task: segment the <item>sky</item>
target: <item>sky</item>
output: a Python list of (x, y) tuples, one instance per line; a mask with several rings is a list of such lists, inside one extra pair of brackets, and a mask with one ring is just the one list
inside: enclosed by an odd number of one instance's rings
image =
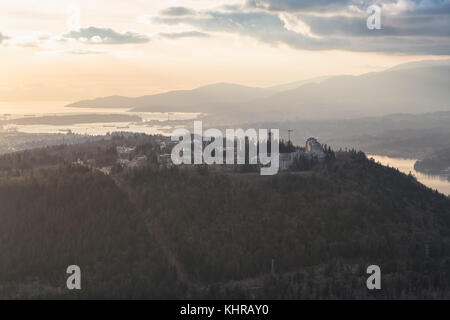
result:
[[(126, 0), (16, 0), (0, 2), (0, 101), (72, 101), (110, 95), (137, 96), (181, 89), (190, 89), (215, 82), (229, 82), (252, 86), (265, 87), (327, 75), (356, 74), (378, 71), (401, 63), (418, 60), (450, 58), (450, 0), (228, 0)], [(381, 8), (381, 29), (369, 30), (365, 21), (372, 14), (366, 11), (372, 4)]]

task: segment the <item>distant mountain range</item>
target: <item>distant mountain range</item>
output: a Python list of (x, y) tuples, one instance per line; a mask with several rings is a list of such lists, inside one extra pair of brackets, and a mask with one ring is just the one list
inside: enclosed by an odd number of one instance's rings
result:
[(414, 113), (450, 110), (450, 92), (448, 85), (450, 78), (450, 60), (439, 60), (437, 61), (423, 61), (403, 64), (387, 70), (355, 76), (346, 75), (318, 78), (267, 88), (258, 88), (226, 83), (213, 84), (192, 90), (173, 91), (165, 93), (132, 98), (120, 96), (113, 96), (81, 101), (68, 105), (68, 107), (87, 107), (130, 108), (130, 111), (141, 112), (199, 112), (214, 115), (223, 115), (242, 120), (275, 120), (351, 118), (399, 113)]
[(68, 105), (68, 107), (88, 107), (93, 108), (97, 107), (120, 108), (129, 107), (132, 111), (145, 112), (191, 112), (220, 113), (229, 106), (247, 103), (255, 99), (266, 98), (278, 91), (275, 90), (249, 87), (240, 85), (224, 83), (209, 85), (192, 90), (182, 90), (133, 98), (118, 96), (114, 96), (89, 100), (85, 100)]

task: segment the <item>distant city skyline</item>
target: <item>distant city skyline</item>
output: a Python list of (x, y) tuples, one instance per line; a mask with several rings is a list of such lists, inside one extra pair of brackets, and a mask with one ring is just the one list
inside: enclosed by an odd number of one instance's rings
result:
[[(252, 0), (225, 1), (221, 0), (115, 1), (86, 1), (19, 0), (0, 3), (0, 55), (2, 70), (0, 74), (0, 101), (75, 100), (112, 95), (138, 96), (180, 89), (190, 89), (211, 83), (228, 82), (252, 86), (265, 87), (327, 75), (356, 74), (382, 70), (401, 63), (418, 60), (448, 58), (450, 53), (450, 1), (392, 0), (384, 1), (372, 0), (324, 1)], [(382, 7), (382, 30), (366, 30), (366, 9), (371, 3)]]

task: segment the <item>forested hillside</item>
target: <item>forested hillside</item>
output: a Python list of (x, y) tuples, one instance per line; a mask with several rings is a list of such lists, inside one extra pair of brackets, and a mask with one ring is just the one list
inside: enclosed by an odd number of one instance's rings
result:
[[(196, 174), (179, 170), (163, 171), (148, 169), (129, 173), (126, 179), (141, 200), (140, 206), (154, 222), (153, 226), (160, 228), (164, 235), (164, 242), (172, 248), (189, 279), (202, 284), (218, 283), (210, 289), (219, 297), (228, 297), (228, 292), (222, 290), (230, 285), (245, 297), (272, 298), (360, 298), (371, 297), (365, 286), (366, 268), (371, 264), (378, 264), (384, 272), (384, 290), (376, 295), (383, 298), (416, 297), (441, 297), (449, 295), (450, 239), (450, 200), (418, 183), (414, 178), (367, 160), (364, 155), (350, 152), (339, 154), (339, 160), (309, 172), (295, 172), (270, 178), (257, 176), (239, 175)], [(275, 278), (269, 278), (272, 258), (275, 264)], [(258, 289), (249, 292), (248, 278)]]
[(443, 174), (450, 175), (450, 148), (446, 148), (435, 152), (426, 156), (423, 160), (419, 161), (415, 164), (415, 169), (422, 172), (432, 174)]
[[(415, 178), (367, 160), (364, 153), (350, 152), (336, 152), (336, 158), (305, 171), (294, 171), (265, 178), (256, 173), (225, 173), (206, 167), (171, 168), (160, 167), (150, 160), (145, 166), (105, 175), (95, 170), (66, 163), (48, 165), (41, 157), (42, 165), (26, 170), (20, 176), (0, 178), (0, 298), (87, 298), (288, 298), (292, 299), (377, 298), (450, 298), (450, 200), (418, 183)], [(380, 265), (382, 272), (382, 290), (375, 293), (366, 289), (366, 268), (373, 264)], [(82, 268), (82, 291), (66, 290), (66, 267), (74, 263)], [(16, 154), (7, 159), (15, 166), (20, 164)], [(91, 148), (78, 146), (78, 152)]]
[[(165, 265), (164, 259), (146, 228), (143, 218), (128, 199), (126, 194), (118, 188), (110, 178), (81, 167), (62, 167), (56, 170), (36, 172), (30, 177), (0, 181), (0, 249), (2, 253), (0, 257), (0, 298), (67, 297), (121, 298), (148, 297), (164, 297), (166, 284), (162, 285), (166, 278), (172, 279), (174, 275)], [(82, 291), (78, 294), (73, 292), (69, 296), (65, 284), (67, 276), (66, 267), (74, 264), (80, 266), (83, 271)], [(158, 264), (150, 263), (159, 260)]]

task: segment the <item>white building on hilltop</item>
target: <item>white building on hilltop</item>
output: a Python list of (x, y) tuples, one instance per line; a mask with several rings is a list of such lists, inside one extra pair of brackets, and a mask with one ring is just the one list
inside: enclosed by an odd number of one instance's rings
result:
[(316, 158), (320, 161), (324, 159), (326, 155), (321, 144), (320, 144), (316, 138), (311, 137), (307, 139), (305, 149), (304, 151), (300, 149), (293, 151), (295, 152), (284, 153), (280, 153), (279, 157), (280, 163), (279, 163), (281, 172), (287, 170), (293, 165), (295, 159), (299, 160), (302, 156), (309, 159)]
[(325, 153), (323, 149), (323, 146), (319, 143), (317, 139), (313, 137), (310, 138), (306, 140), (305, 152), (306, 156), (310, 157), (311, 158), (316, 157), (320, 160), (325, 158)]

